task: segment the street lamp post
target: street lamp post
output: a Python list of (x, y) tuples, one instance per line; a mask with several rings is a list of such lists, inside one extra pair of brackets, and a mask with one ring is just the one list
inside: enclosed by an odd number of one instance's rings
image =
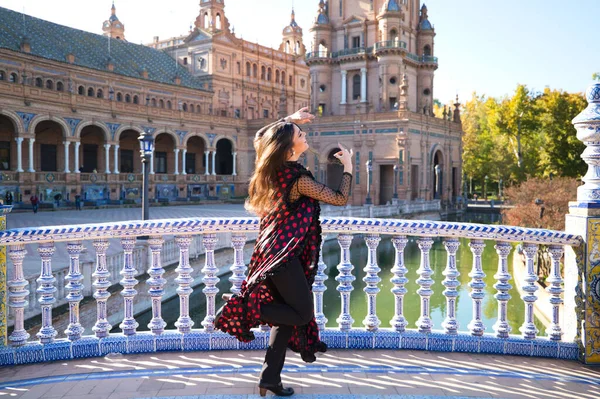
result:
[(398, 193), (397, 189), (398, 179), (399, 165), (395, 164), (393, 168), (394, 172), (394, 190), (393, 199), (398, 199)]
[(365, 204), (367, 205), (371, 205), (372, 204), (371, 195), (370, 197), (371, 191), (371, 180), (372, 166), (372, 162), (369, 158), (366, 163), (367, 179), (367, 196), (365, 200)]
[(153, 152), (154, 140), (151, 133), (147, 129), (138, 137), (140, 144), (140, 154), (142, 159), (143, 169), (143, 181), (142, 204), (142, 220), (149, 220), (149, 173), (151, 156)]
[(484, 179), (484, 200), (487, 201), (487, 186), (489, 178), (487, 175), (486, 175)]

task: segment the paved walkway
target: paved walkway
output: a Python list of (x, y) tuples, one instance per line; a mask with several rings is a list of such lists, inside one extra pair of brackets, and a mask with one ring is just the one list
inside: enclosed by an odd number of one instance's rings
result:
[[(600, 397), (600, 369), (586, 367), (577, 362), (535, 358), (396, 350), (368, 350), (360, 351), (332, 350), (319, 357), (316, 363), (306, 364), (295, 354), (289, 352), (282, 376), (283, 383), (294, 388), (298, 399), (309, 398), (329, 399), (334, 398), (372, 399), (389, 398), (510, 398), (549, 399), (596, 399)], [(60, 399), (192, 398), (205, 399), (212, 398), (243, 399), (258, 398), (257, 379), (265, 351), (214, 351), (210, 352), (169, 352), (139, 355), (110, 355), (106, 357), (11, 367), (0, 369), (0, 397), (28, 399)]]

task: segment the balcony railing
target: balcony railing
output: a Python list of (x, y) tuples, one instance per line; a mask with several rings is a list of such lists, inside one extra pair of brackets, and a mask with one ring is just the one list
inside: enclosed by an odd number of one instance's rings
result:
[(377, 51), (384, 49), (395, 49), (393, 48), (402, 49), (406, 49), (407, 47), (407, 43), (402, 41), (392, 40), (388, 41), (376, 42), (374, 48), (376, 52)]
[[(425, 221), (324, 217), (322, 221), (323, 235), (337, 238), (341, 250), (337, 279), (341, 302), (337, 328), (325, 328), (327, 321), (323, 312), (323, 296), (328, 267), (321, 256), (313, 288), (316, 319), (323, 339), (331, 348), (400, 348), (530, 355), (575, 359), (579, 355), (576, 343), (562, 341), (563, 332), (559, 312), (563, 292), (560, 262), (566, 245), (581, 249), (582, 237), (563, 232), (507, 226)], [(243, 254), (248, 235), (258, 232), (260, 222), (255, 218), (192, 218), (17, 229), (0, 232), (0, 245), (7, 247), (12, 272), (9, 282), (8, 302), (15, 326), (9, 337), (9, 347), (0, 350), (0, 364), (5, 365), (106, 355), (111, 352), (134, 353), (173, 350), (239, 349), (241, 344), (232, 337), (214, 330), (215, 300), (219, 290), (214, 279), (222, 265), (216, 265), (215, 252), (219, 233), (228, 233), (233, 247), (232, 284), (231, 292), (239, 292), (246, 270)], [(522, 243), (526, 266), (526, 276), (523, 283), (524, 321), (520, 329), (521, 336), (512, 335), (506, 318), (511, 276), (506, 261), (512, 249), (511, 243)], [(548, 245), (552, 266), (548, 282), (549, 304), (553, 310), (551, 323), (546, 332), (548, 337), (539, 337), (534, 321), (534, 304), (538, 301), (534, 261), (539, 245)], [(467, 332), (457, 331), (457, 276), (456, 257), (460, 238), (468, 239), (473, 258), (469, 284), (472, 309)], [(430, 253), (435, 238), (443, 238), (447, 258), (443, 293), (447, 304), (447, 317), (441, 325), (433, 325), (431, 316), (432, 268)], [(190, 246), (196, 241), (202, 241), (206, 260), (202, 272), (206, 305), (206, 315), (200, 329), (192, 329), (194, 322), (189, 319), (189, 299), (193, 290), (191, 286)], [(420, 314), (415, 331), (407, 329), (404, 306), (408, 270), (404, 261), (404, 250), (410, 236), (417, 239), (420, 255), (416, 293), (420, 299)], [(482, 322), (483, 300), (488, 295), (482, 267), (482, 254), (485, 241), (493, 241), (498, 255), (495, 294), (499, 314), (492, 333), (486, 333)], [(365, 296), (367, 301), (367, 315), (363, 322), (364, 328), (354, 328), (349, 300), (355, 288), (353, 270), (357, 266), (364, 267)], [(177, 330), (166, 330), (160, 305), (167, 286), (176, 286), (180, 305)], [(107, 289), (117, 282), (117, 269), (121, 275), (123, 319), (119, 326), (123, 333), (111, 333), (107, 302), (113, 294)], [(381, 236), (391, 236), (396, 260), (389, 276), (379, 276), (376, 252)], [(138, 332), (133, 305), (139, 290), (150, 297), (153, 318), (149, 325), (150, 332)], [(23, 264), (27, 254), (25, 244), (35, 244), (42, 266), (36, 291), (24, 277)], [(41, 327), (34, 340), (25, 329), (24, 317), (29, 301), (39, 301), (42, 316)], [(84, 243), (95, 250), (94, 270), (92, 287), (84, 287), (80, 256), (84, 250)], [(79, 306), (85, 292), (92, 292), (97, 310), (93, 326), (80, 319)], [(376, 298), (382, 295), (394, 295), (394, 316), (388, 324), (378, 319)], [(52, 318), (57, 302), (69, 302), (69, 324), (59, 338)], [(352, 265), (350, 257), (350, 244), (361, 234), (369, 251), (365, 265)], [(59, 269), (51, 262), (58, 243), (65, 243), (69, 259), (67, 271)], [(170, 251), (169, 258), (177, 259), (177, 277), (170, 282), (163, 278), (164, 251)], [(257, 339), (246, 348), (266, 348), (268, 331), (263, 328), (256, 332)], [(124, 254), (119, 260), (106, 256), (110, 243), (119, 243)], [(136, 254), (136, 239), (147, 235), (147, 255)], [(139, 258), (149, 259), (145, 267), (149, 277), (144, 286), (138, 286), (137, 276), (144, 273)], [(381, 277), (389, 278), (394, 285), (390, 293), (379, 292)], [(164, 246), (174, 236), (169, 248)]]
[(331, 55), (332, 54), (326, 51), (318, 51), (316, 52), (308, 52), (306, 55), (306, 59), (329, 58)]

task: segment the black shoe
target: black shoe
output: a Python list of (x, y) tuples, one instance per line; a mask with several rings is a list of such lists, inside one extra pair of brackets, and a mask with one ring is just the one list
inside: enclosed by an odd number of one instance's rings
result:
[(259, 383), (259, 392), (261, 397), (265, 397), (267, 390), (278, 396), (290, 396), (294, 394), (294, 389), (290, 387), (284, 388), (281, 383), (275, 385), (271, 384)]

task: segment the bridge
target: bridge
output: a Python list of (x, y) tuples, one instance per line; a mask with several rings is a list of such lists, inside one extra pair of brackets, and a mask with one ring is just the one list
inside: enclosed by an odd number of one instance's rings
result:
[[(291, 356), (284, 371), (284, 380), (306, 395), (383, 395), (512, 397), (595, 398), (600, 392), (599, 371), (588, 366), (600, 364), (600, 167), (596, 155), (600, 141), (600, 83), (587, 90), (589, 106), (574, 121), (579, 137), (587, 147), (582, 156), (590, 167), (568, 216), (566, 231), (466, 223), (339, 217), (322, 217), (323, 235), (335, 238), (340, 246), (340, 263), (328, 266), (321, 258), (313, 287), (316, 321), (330, 350), (310, 366)], [(7, 255), (12, 272), (1, 300), (0, 396), (35, 397), (98, 395), (105, 397), (161, 397), (214, 395), (247, 397), (255, 393), (255, 381), (268, 340), (268, 327), (256, 330), (256, 339), (246, 345), (214, 329), (219, 267), (215, 261), (215, 247), (219, 239), (228, 239), (232, 247), (231, 292), (238, 292), (246, 271), (243, 253), (247, 238), (259, 231), (257, 218), (190, 218), (12, 229), (0, 232), (4, 283)], [(202, 291), (206, 301), (205, 317), (198, 325), (189, 315), (192, 273), (188, 253), (193, 237), (200, 237), (205, 250)], [(408, 280), (404, 251), (410, 237), (417, 240), (420, 256), (418, 275), (419, 316), (415, 329), (409, 328), (403, 304)], [(432, 268), (430, 253), (434, 240), (442, 240), (446, 254), (443, 285), (447, 311), (442, 325), (434, 325), (431, 318)], [(542, 335), (534, 322), (534, 308), (539, 299), (534, 261), (540, 246), (547, 247), (552, 266), (546, 279), (551, 321)], [(472, 256), (467, 331), (459, 329), (457, 299), (458, 275), (456, 256), (461, 240), (467, 240)], [(79, 314), (83, 288), (79, 257), (86, 248), (93, 248), (96, 258), (93, 282), (96, 316), (90, 325), (83, 324)], [(482, 320), (483, 302), (490, 291), (485, 282), (481, 256), (485, 245), (492, 245), (498, 253), (494, 289), (498, 312), (492, 331), (487, 331)], [(340, 310), (336, 327), (330, 327), (322, 307), (328, 268), (336, 267)], [(510, 298), (511, 279), (507, 258), (517, 243), (522, 245), (526, 271), (520, 298)], [(109, 242), (119, 241), (123, 251), (120, 293), (109, 291), (112, 277), (105, 259)], [(180, 307), (175, 329), (166, 328), (161, 302), (167, 284), (176, 284)], [(167, 282), (161, 262), (165, 237), (174, 236), (179, 258), (176, 278)], [(132, 253), (139, 237), (146, 237), (149, 254), (146, 284), (138, 286)], [(381, 276), (375, 251), (383, 235), (392, 239), (395, 260), (389, 276)], [(146, 290), (152, 301), (152, 318), (145, 331), (141, 331), (133, 306), (139, 290)], [(66, 245), (70, 260), (65, 286), (57, 286), (52, 261), (57, 245)], [(42, 307), (40, 330), (32, 337), (25, 328), (24, 311), (32, 294)], [(59, 292), (68, 301), (69, 325), (63, 332), (54, 327), (53, 312)], [(25, 256), (38, 256), (41, 266), (37, 287), (30, 287), (22, 272)], [(109, 297), (120, 294), (123, 313), (119, 334), (111, 331)], [(360, 234), (368, 250), (366, 265), (351, 264), (350, 245)], [(355, 327), (350, 297), (364, 295), (368, 310), (361, 327)], [(514, 332), (508, 323), (509, 301), (523, 301), (523, 324)], [(393, 295), (395, 313), (390, 321), (378, 318), (377, 297)], [(361, 266), (365, 274), (360, 293), (353, 270)], [(390, 279), (394, 287), (388, 292), (380, 291), (381, 278)], [(14, 322), (11, 333), (7, 332), (6, 308)], [(37, 246), (36, 253), (27, 254), (26, 246)]]

